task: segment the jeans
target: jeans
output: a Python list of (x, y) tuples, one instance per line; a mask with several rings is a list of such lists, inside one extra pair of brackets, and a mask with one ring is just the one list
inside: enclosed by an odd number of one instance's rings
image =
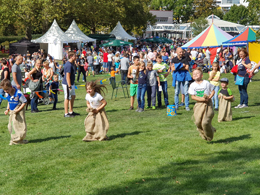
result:
[(107, 64), (109, 73), (110, 73), (112, 65), (112, 61), (109, 61)]
[(83, 76), (83, 79), (86, 83), (86, 72), (83, 67), (79, 67), (78, 70), (77, 82), (79, 82), (80, 75), (82, 72)]
[[(165, 106), (169, 105), (168, 100), (167, 84), (167, 81), (163, 81), (165, 82), (160, 82), (161, 86), (162, 86), (162, 90), (164, 95)], [(158, 107), (161, 107), (162, 103), (161, 98), (161, 91), (159, 91), (158, 82), (156, 86), (157, 91)]]
[(152, 106), (155, 106), (156, 102), (156, 85), (152, 86), (147, 86), (147, 97), (148, 105), (150, 108), (151, 104), (151, 100), (152, 102)]
[(34, 94), (33, 100), (32, 98), (31, 101), (31, 111), (36, 111), (37, 109), (38, 102), (39, 96), (38, 98), (37, 94)]
[(189, 81), (176, 81), (175, 94), (175, 107), (178, 108), (179, 104), (179, 96), (181, 84), (183, 85), (183, 93), (185, 96), (185, 107), (189, 107), (189, 98), (188, 89)]
[[(0, 90), (0, 96), (1, 94), (4, 98), (5, 93), (3, 89), (1, 87)], [(1, 97), (0, 100), (0, 106), (1, 104), (3, 99)]]
[(137, 97), (138, 103), (138, 107), (144, 109), (145, 104), (145, 100), (144, 98), (147, 87), (147, 84), (138, 84)]
[(213, 107), (215, 102), (215, 107), (217, 110), (219, 106), (218, 97), (219, 86), (215, 86), (214, 90), (215, 92), (214, 97), (213, 95), (212, 99)]
[(52, 96), (54, 99), (53, 108), (56, 109), (56, 105), (58, 101), (58, 94), (57, 93), (59, 92), (54, 93), (56, 94), (52, 94)]
[(123, 80), (127, 82), (127, 79), (126, 81), (127, 77), (128, 70), (121, 70), (121, 78), (122, 82)]
[(248, 106), (248, 100), (247, 87), (249, 83), (250, 80), (248, 76), (244, 77), (244, 80), (243, 85), (240, 86), (239, 84), (238, 88), (240, 93), (240, 103), (241, 105), (244, 104), (247, 106)]

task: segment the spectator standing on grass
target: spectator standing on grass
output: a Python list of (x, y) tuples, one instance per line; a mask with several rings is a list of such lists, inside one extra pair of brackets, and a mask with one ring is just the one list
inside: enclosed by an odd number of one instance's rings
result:
[[(75, 92), (75, 75), (74, 62), (76, 58), (76, 56), (75, 52), (71, 51), (68, 54), (68, 56), (69, 60), (65, 63), (64, 68), (64, 77), (62, 83), (63, 88), (64, 92), (64, 108), (65, 112), (64, 117), (75, 117), (75, 115), (79, 115), (79, 114), (74, 112), (73, 109), (75, 97), (76, 97)], [(69, 106), (69, 110), (68, 108)]]
[(128, 54), (124, 53), (123, 58), (122, 57), (121, 62), (119, 68), (121, 72), (121, 80), (122, 80), (126, 81), (127, 77), (127, 74), (129, 66), (129, 58), (128, 60), (127, 55)]
[(22, 81), (22, 77), (21, 70), (19, 65), (22, 64), (23, 60), (23, 57), (19, 55), (18, 57), (17, 55), (16, 62), (13, 64), (12, 69), (12, 75), (13, 79), (11, 84), (13, 85), (11, 86), (15, 86), (17, 89), (21, 89)]

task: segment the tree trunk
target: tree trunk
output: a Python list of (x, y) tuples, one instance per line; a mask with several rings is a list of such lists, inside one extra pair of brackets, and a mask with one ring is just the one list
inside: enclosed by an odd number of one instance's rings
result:
[(91, 28), (91, 34), (95, 34), (96, 32), (96, 28), (94, 24)]
[(29, 26), (26, 26), (26, 33), (25, 37), (29, 40), (33, 39), (32, 38), (32, 36), (31, 32), (32, 34), (31, 25), (27, 25)]

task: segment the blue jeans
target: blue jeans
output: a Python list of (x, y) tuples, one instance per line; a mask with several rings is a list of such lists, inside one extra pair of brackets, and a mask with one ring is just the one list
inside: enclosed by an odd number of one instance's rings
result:
[[(3, 89), (1, 87), (0, 90), (0, 96), (1, 94), (4, 98), (5, 93)], [(0, 100), (0, 106), (1, 104), (3, 99), (1, 97)]]
[[(162, 86), (162, 90), (164, 95), (165, 106), (169, 105), (168, 100), (167, 84), (167, 81), (163, 82), (160, 82), (161, 86)], [(158, 103), (158, 107), (161, 107), (162, 106), (161, 95), (161, 91), (159, 91), (158, 83), (156, 84), (157, 90), (157, 95)]]
[(147, 97), (148, 105), (150, 108), (151, 104), (151, 100), (152, 102), (152, 106), (155, 106), (156, 102), (156, 85), (152, 86), (147, 86)]
[(110, 63), (110, 60), (107, 64), (108, 68), (109, 73), (111, 70), (112, 64), (112, 60)]
[(140, 108), (144, 109), (145, 104), (145, 100), (144, 98), (147, 87), (147, 84), (138, 84), (137, 94), (138, 106)]
[(33, 100), (32, 98), (31, 101), (31, 111), (36, 111), (37, 109), (38, 102), (39, 96), (38, 98), (37, 94), (34, 94)]
[(248, 100), (247, 87), (249, 83), (250, 80), (248, 76), (243, 78), (245, 79), (244, 80), (243, 85), (240, 86), (239, 84), (238, 88), (240, 93), (240, 103), (241, 105), (244, 104), (248, 106)]
[(219, 106), (218, 97), (219, 86), (215, 86), (214, 90), (215, 92), (214, 97), (213, 95), (212, 100), (213, 106), (215, 102), (215, 107), (217, 110)]
[(58, 101), (58, 96), (57, 92), (58, 94), (58, 90), (55, 94), (52, 94), (52, 96), (54, 99), (53, 108), (56, 109), (56, 105)]
[(189, 107), (189, 98), (188, 89), (189, 81), (176, 81), (175, 94), (175, 107), (178, 108), (179, 106), (179, 98), (180, 88), (182, 84), (183, 86), (183, 93), (185, 96), (185, 107)]

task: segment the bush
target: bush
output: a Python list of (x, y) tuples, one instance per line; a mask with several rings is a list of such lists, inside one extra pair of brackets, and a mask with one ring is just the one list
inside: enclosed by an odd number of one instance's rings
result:
[[(15, 40), (15, 42), (19, 41), (26, 36), (22, 35), (20, 36), (0, 36), (0, 43), (6, 42), (6, 41), (10, 42), (14, 42)], [(34, 34), (33, 36), (32, 34), (32, 39), (34, 39), (38, 38), (42, 36), (42, 34)]]

